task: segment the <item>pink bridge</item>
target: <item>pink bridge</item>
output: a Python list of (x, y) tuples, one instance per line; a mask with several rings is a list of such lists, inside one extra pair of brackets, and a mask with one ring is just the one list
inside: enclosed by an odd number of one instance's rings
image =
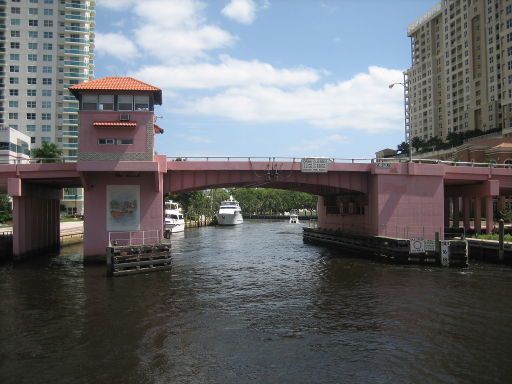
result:
[(485, 217), (485, 231), (491, 231), (494, 225), (493, 208), (503, 209), (512, 190), (512, 170), (506, 166), (474, 164), (375, 162), (358, 163), (333, 159), (321, 173), (303, 172), (300, 160), (269, 158), (179, 159), (170, 159), (154, 153), (155, 136), (164, 132), (155, 124), (154, 105), (163, 102), (161, 89), (131, 78), (106, 77), (75, 85), (69, 89), (79, 100), (80, 135), (77, 162), (48, 164), (0, 164), (0, 192), (7, 192), (13, 199), (13, 249), (15, 259), (59, 247), (59, 201), (64, 187), (84, 187), (85, 212), (84, 233), (84, 260), (104, 259), (106, 247), (121, 236), (159, 242), (163, 234), (163, 194), (226, 187), (271, 187), (308, 192), (318, 195), (318, 227), (327, 229), (348, 231), (380, 236), (433, 239), (437, 232), (443, 237), (445, 227), (452, 225), (480, 231)]
[(59, 234), (59, 201), (62, 187), (85, 187), (85, 231), (84, 252), (85, 258), (103, 255), (109, 239), (109, 231), (105, 222), (106, 200), (106, 188), (107, 184), (128, 185), (139, 184), (141, 193), (141, 215), (138, 230), (158, 230), (161, 234), (163, 221), (162, 202), (164, 193), (175, 193), (225, 187), (266, 187), (301, 191), (318, 195), (318, 227), (382, 236), (433, 239), (437, 231), (443, 236), (444, 228), (453, 225), (480, 231), (483, 218), (485, 231), (492, 230), (494, 223), (493, 212), (505, 206), (512, 191), (512, 169), (490, 165), (403, 163), (349, 163), (338, 160), (328, 164), (328, 173), (302, 173), (299, 159), (196, 159), (188, 158), (185, 162), (156, 155), (153, 161), (129, 162), (98, 162), (54, 164), (12, 164), (0, 165), (0, 190), (7, 191), (14, 199), (14, 254), (19, 258), (31, 253), (58, 246)]

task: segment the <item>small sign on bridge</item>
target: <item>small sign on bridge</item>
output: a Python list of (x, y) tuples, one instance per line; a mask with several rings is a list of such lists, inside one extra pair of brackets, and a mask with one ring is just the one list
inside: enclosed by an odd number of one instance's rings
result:
[(328, 158), (303, 158), (301, 161), (301, 172), (312, 173), (327, 173), (327, 166), (332, 160)]

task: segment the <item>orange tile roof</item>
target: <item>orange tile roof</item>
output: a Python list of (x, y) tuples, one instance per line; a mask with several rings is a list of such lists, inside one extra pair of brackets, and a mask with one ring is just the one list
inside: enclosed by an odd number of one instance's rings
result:
[(76, 96), (81, 91), (96, 91), (100, 90), (105, 91), (146, 91), (154, 92), (155, 102), (161, 105), (162, 93), (161, 89), (153, 86), (131, 77), (105, 77), (103, 78), (95, 79), (71, 86), (68, 90)]
[(73, 90), (122, 90), (145, 91), (162, 91), (158, 88), (143, 82), (130, 77), (105, 77), (97, 79), (74, 85), (68, 89)]
[(137, 123), (135, 122), (131, 122), (111, 121), (98, 121), (93, 123), (93, 126), (98, 127), (129, 127), (129, 128), (133, 127), (137, 127)]

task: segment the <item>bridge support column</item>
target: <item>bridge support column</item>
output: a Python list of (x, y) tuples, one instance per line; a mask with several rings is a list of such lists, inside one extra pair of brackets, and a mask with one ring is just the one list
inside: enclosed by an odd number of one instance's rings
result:
[(474, 202), (474, 225), (475, 231), (477, 234), (481, 233), (481, 213), (482, 209), (481, 204), (481, 198), (479, 197), (475, 197)]
[(488, 196), (486, 197), (485, 198), (485, 204), (486, 224), (486, 233), (492, 233), (493, 228), (494, 224), (493, 209), (493, 198), (492, 196)]
[(466, 231), (470, 229), (470, 211), (471, 201), (470, 197), (463, 197), (463, 224), (465, 231)]
[(445, 197), (444, 200), (444, 226), (445, 228), (449, 228), (450, 226), (451, 206), (451, 200), (449, 197)]
[(14, 178), (8, 180), (8, 193), (13, 199), (13, 256), (14, 260), (19, 260), (47, 252), (55, 251), (59, 249), (60, 245), (60, 230), (59, 209), (61, 194), (61, 190), (42, 186), (23, 183), (21, 179)]
[(453, 200), (453, 227), (455, 228), (459, 228), (460, 224), (460, 198), (458, 197), (454, 197)]

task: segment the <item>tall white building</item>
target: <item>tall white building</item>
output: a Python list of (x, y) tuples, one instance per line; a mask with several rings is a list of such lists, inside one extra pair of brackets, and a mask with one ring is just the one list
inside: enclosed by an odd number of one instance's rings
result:
[(78, 144), (78, 101), (66, 90), (69, 86), (89, 80), (93, 77), (95, 10), (95, 0), (0, 0), (0, 126), (11, 127), (27, 134), (31, 139), (31, 148), (37, 148), (44, 142), (55, 142), (63, 151), (65, 160), (76, 161)]

